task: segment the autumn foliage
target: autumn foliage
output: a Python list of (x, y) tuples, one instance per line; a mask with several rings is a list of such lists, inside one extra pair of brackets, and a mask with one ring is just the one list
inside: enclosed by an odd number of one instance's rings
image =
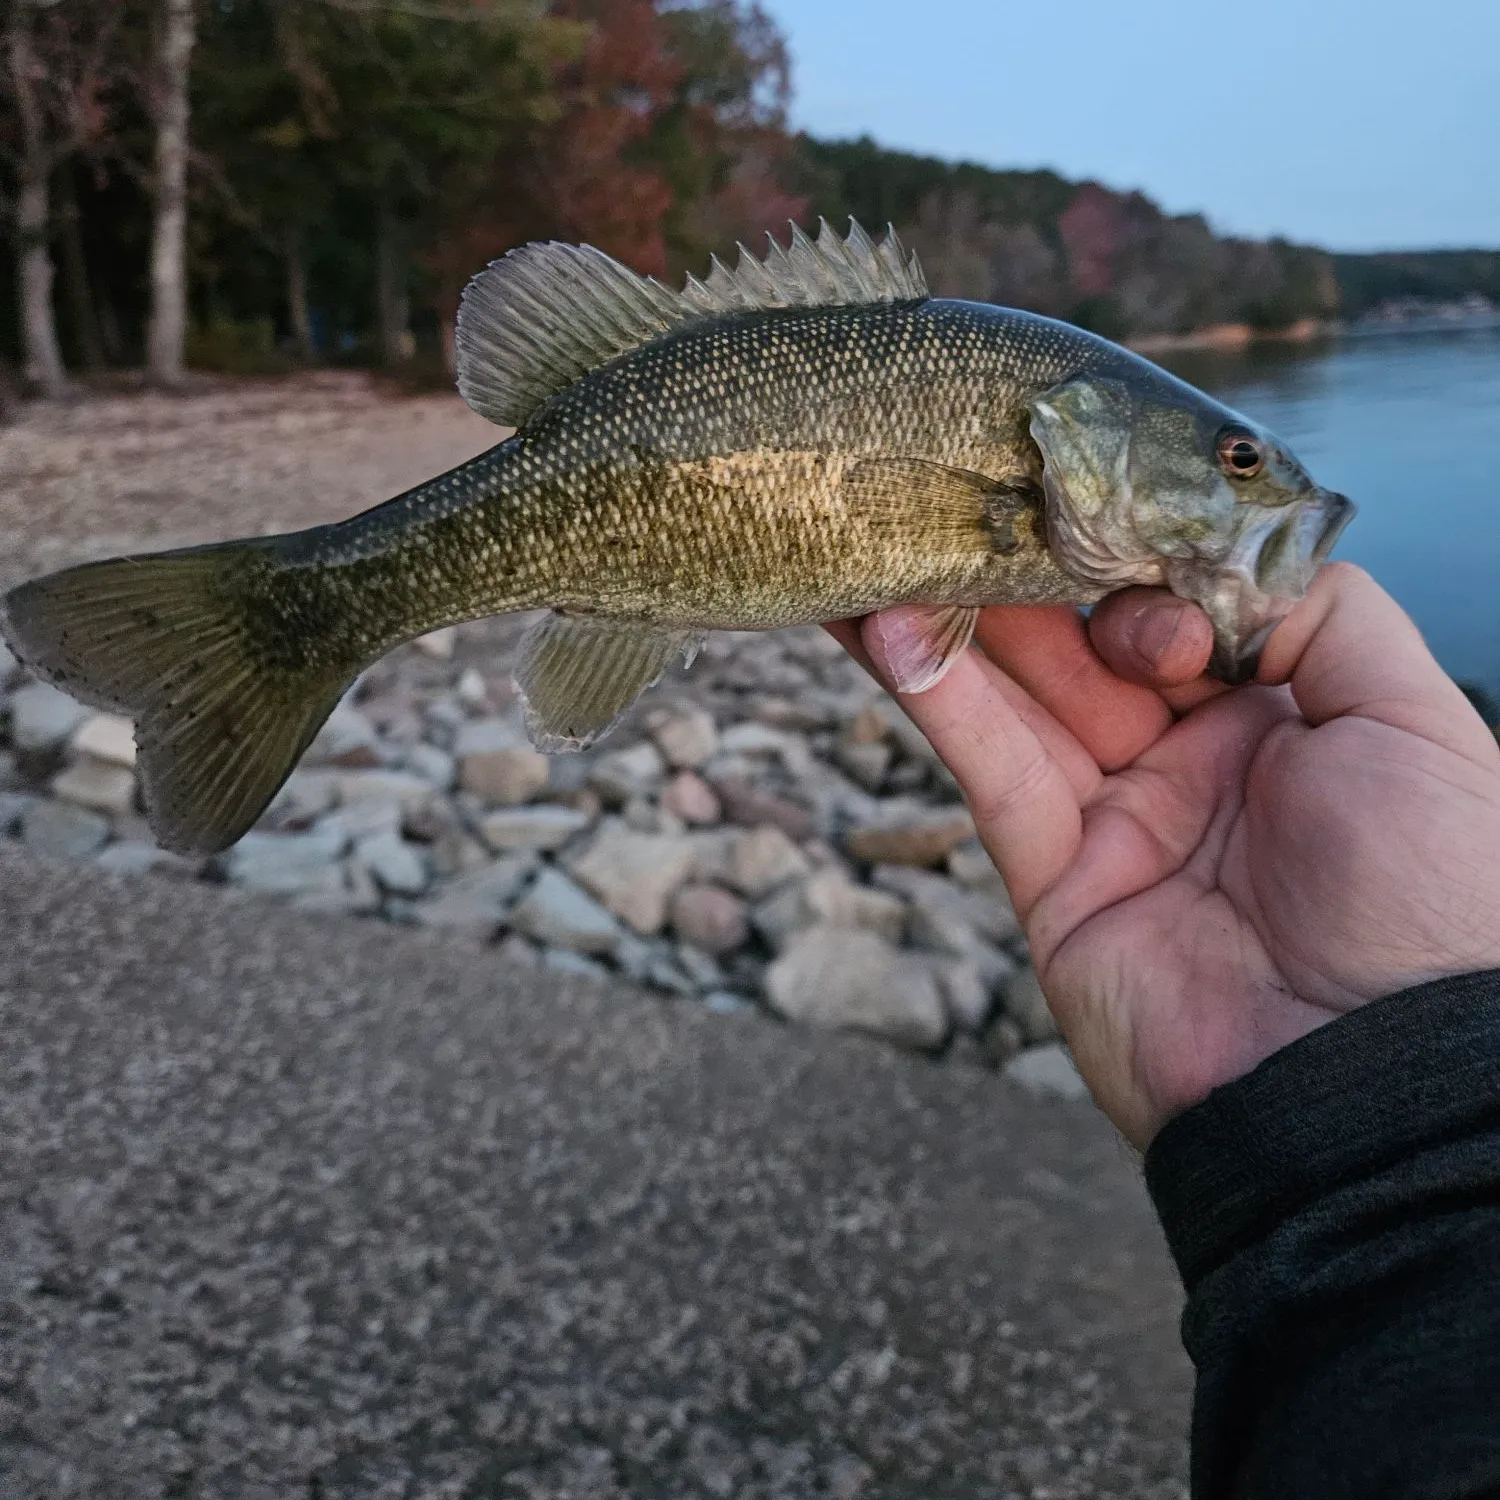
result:
[(163, 195), (151, 172), (162, 137), (161, 39), (173, 8), (193, 10), (185, 254), (189, 361), (205, 367), (270, 370), (312, 360), (418, 365), (440, 375), (464, 283), (489, 260), (530, 239), (591, 242), (644, 272), (673, 278), (793, 220), (856, 216), (874, 232), (891, 221), (920, 255), (935, 292), (1034, 308), (1122, 338), (1172, 334), (1220, 322), (1276, 328), (1337, 311), (1332, 258), (1309, 247), (1220, 237), (1199, 215), (1168, 215), (1145, 197), (1038, 171), (1006, 171), (891, 152), (868, 140), (820, 143), (789, 131), (790, 67), (784, 40), (757, 0), (2, 0), (5, 87), (0, 88), (0, 273), (20, 294), (0, 301), (0, 379), (8, 364), (39, 389), (60, 389), (68, 367), (140, 363), (147, 343), (150, 249)]

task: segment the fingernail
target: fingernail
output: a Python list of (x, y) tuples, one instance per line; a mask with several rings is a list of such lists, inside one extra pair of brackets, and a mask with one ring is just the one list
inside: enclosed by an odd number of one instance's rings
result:
[(1145, 662), (1153, 667), (1157, 666), (1180, 634), (1184, 617), (1184, 608), (1175, 604), (1153, 603), (1142, 608), (1133, 623), (1132, 638), (1135, 648)]

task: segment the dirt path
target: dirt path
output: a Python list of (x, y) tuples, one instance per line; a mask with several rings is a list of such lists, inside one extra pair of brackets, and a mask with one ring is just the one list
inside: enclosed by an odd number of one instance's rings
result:
[(322, 372), (272, 381), (214, 381), (183, 397), (148, 394), (101, 395), (62, 405), (31, 404), (0, 431), (0, 576), (7, 580), (46, 568), (143, 546), (163, 547), (292, 529), (344, 517), (378, 502), (484, 450), (502, 435), (451, 395), (394, 395), (363, 374)]

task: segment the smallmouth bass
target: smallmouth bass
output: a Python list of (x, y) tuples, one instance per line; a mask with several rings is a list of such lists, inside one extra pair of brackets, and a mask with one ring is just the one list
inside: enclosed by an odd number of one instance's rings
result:
[(1215, 671), (1233, 681), (1252, 675), (1262, 641), (1306, 586), (1353, 507), (1317, 485), (1272, 435), (1136, 355), (1074, 327), (1024, 312), (933, 297), (892, 231), (878, 246), (854, 224), (843, 238), (824, 224), (816, 242), (801, 234), (674, 291), (585, 246), (529, 245), (492, 264), (466, 290), (458, 328), (459, 389), (472, 408), (516, 434), (473, 460), (351, 520), (290, 534), (87, 564), (19, 585), (0, 605), (0, 631), (34, 671), (78, 697), (135, 718), (143, 790), (154, 833), (168, 848), (211, 853), (249, 829), (357, 674), (396, 645), (441, 626), (511, 610), (549, 610), (524, 641), (517, 675), (533, 740), (549, 751), (588, 745), (711, 628), (767, 629), (859, 615), (900, 604), (920, 606), (921, 628), (895, 670), (900, 690), (927, 690), (967, 646), (978, 609), (990, 603), (1088, 603), (1127, 583), (1163, 584), (1203, 605), (1216, 626)]

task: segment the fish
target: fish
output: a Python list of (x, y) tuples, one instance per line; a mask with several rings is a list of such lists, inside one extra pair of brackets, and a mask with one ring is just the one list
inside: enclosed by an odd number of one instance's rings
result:
[(527, 244), (487, 266), (465, 289), (456, 330), (457, 388), (473, 410), (514, 433), (480, 456), (352, 518), (302, 531), (94, 562), (21, 583), (0, 601), (0, 633), (32, 671), (78, 698), (134, 719), (144, 802), (153, 834), (167, 849), (211, 854), (249, 830), (360, 672), (401, 643), (447, 625), (506, 612), (545, 610), (522, 642), (516, 676), (532, 741), (548, 752), (589, 746), (712, 629), (766, 630), (907, 607), (893, 684), (905, 693), (929, 690), (968, 646), (979, 609), (1001, 602), (1087, 605), (1126, 584), (1164, 585), (1205, 608), (1215, 627), (1214, 671), (1230, 682), (1251, 676), (1263, 640), (1304, 590), (1353, 510), (1350, 501), (1316, 485), (1286, 446), (1261, 427), (1134, 353), (1080, 328), (1028, 312), (931, 296), (917, 260), (890, 229), (878, 244), (853, 221), (844, 235), (823, 222), (815, 240), (799, 228), (673, 289), (586, 245)]

